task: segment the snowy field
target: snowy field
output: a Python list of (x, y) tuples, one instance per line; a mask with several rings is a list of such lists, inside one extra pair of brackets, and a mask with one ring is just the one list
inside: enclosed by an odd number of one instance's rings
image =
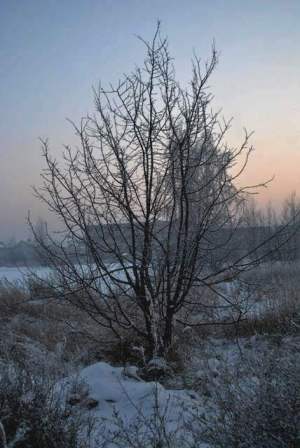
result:
[[(220, 285), (220, 291), (247, 310), (247, 317), (239, 328), (222, 326), (197, 330), (176, 328), (173, 353), (169, 360), (170, 373), (158, 383), (146, 380), (142, 373), (144, 362), (139, 353), (141, 341), (130, 339), (125, 346), (125, 359), (118, 340), (82, 313), (64, 304), (37, 302), (34, 306), (26, 300), (26, 289), (22, 289), (19, 297), (15, 288), (2, 288), (0, 306), (0, 417), (13, 448), (13, 436), (26, 440), (19, 448), (39, 446), (27, 441), (39, 432), (47, 431), (54, 437), (63, 437), (67, 441), (76, 420), (77, 442), (72, 445), (64, 442), (56, 447), (85, 448), (220, 448), (246, 447), (286, 448), (299, 439), (296, 432), (300, 425), (299, 404), (300, 331), (299, 311), (300, 265), (279, 264), (261, 267), (247, 278), (248, 283), (226, 282)], [(32, 273), (26, 268), (0, 268), (0, 279), (20, 283)], [(47, 276), (51, 271), (46, 268), (37, 268), (34, 273), (40, 277)], [(222, 309), (214, 315), (221, 319), (227, 316), (227, 311)], [(53, 398), (52, 391), (59, 392), (59, 405)], [(277, 432), (274, 444), (274, 427)]]
[[(35, 280), (45, 280), (50, 277), (51, 281), (55, 282), (55, 271), (48, 267), (28, 267), (25, 266), (21, 267), (0, 267), (0, 282), (8, 282), (20, 286), (26, 286), (26, 282), (31, 278)], [(79, 264), (74, 266), (80, 276), (93, 279), (98, 288), (102, 290), (102, 292), (106, 293), (108, 289), (107, 285), (109, 282), (108, 278), (104, 281), (102, 276), (99, 275), (99, 271), (94, 264), (89, 265)], [(117, 263), (112, 263), (107, 266), (113, 274), (115, 278), (126, 280), (126, 278), (123, 267)], [(69, 271), (69, 278), (76, 282), (77, 280), (73, 273)], [(128, 271), (130, 271), (131, 267), (128, 267)]]
[[(254, 318), (258, 316), (262, 316), (266, 313), (273, 312), (275, 308), (285, 306), (285, 297), (279, 297), (274, 303), (274, 300), (270, 301), (268, 297), (268, 292), (263, 294), (251, 293), (248, 298), (248, 292), (241, 283), (237, 281), (225, 282), (219, 284), (217, 289), (220, 291), (221, 295), (236, 303), (237, 307), (245, 316)], [(24, 267), (0, 267), (0, 282), (8, 282), (20, 286), (26, 286), (26, 282), (31, 278), (43, 280), (53, 275), (53, 271), (48, 267)], [(96, 279), (97, 287), (106, 293), (107, 288), (104, 282), (97, 274), (96, 266), (78, 265), (78, 271), (82, 277), (83, 274)], [(214, 313), (214, 318), (221, 320), (232, 317), (232, 308), (227, 306), (221, 297), (215, 297), (215, 305), (220, 306), (218, 310), (216, 309)], [(126, 277), (122, 268), (118, 263), (111, 263), (109, 267), (114, 276), (126, 280)], [(276, 263), (276, 270), (283, 271), (287, 269), (286, 264)], [(55, 275), (51, 278), (55, 283)], [(198, 315), (194, 315), (196, 320)]]
[(19, 284), (23, 282), (34, 273), (41, 278), (47, 277), (51, 272), (49, 268), (37, 267), (39, 268), (17, 267), (0, 267), (0, 281), (6, 281)]

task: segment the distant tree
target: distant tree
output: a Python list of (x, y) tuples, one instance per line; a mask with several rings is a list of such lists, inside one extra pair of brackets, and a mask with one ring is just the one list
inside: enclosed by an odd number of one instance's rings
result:
[[(57, 296), (66, 299), (84, 311), (99, 324), (120, 336), (125, 330), (134, 331), (143, 338), (150, 357), (165, 356), (173, 341), (174, 325), (191, 326), (213, 324), (215, 320), (203, 321), (203, 311), (207, 306), (203, 298), (203, 289), (208, 288), (216, 294), (219, 282), (237, 277), (255, 263), (249, 256), (249, 250), (233, 251), (233, 244), (238, 242), (238, 233), (249, 186), (238, 186), (237, 181), (246, 167), (252, 149), (247, 131), (240, 147), (233, 148), (224, 143), (224, 137), (231, 125), (211, 110), (212, 96), (208, 90), (208, 81), (217, 64), (217, 53), (213, 47), (210, 60), (203, 65), (196, 56), (193, 60), (191, 81), (187, 87), (181, 87), (175, 76), (175, 70), (166, 39), (161, 38), (159, 25), (152, 41), (144, 42), (147, 54), (143, 65), (106, 90), (100, 86), (95, 92), (96, 114), (83, 119), (79, 126), (74, 125), (79, 141), (78, 148), (65, 147), (63, 165), (51, 157), (47, 141), (42, 141), (47, 168), (42, 172), (43, 186), (35, 192), (64, 223), (68, 240), (68, 250), (63, 243), (48, 236), (48, 243), (32, 228), (42, 250), (47, 252), (49, 262), (57, 273)], [(222, 323), (229, 324), (242, 318), (242, 308), (224, 295), (219, 295), (232, 312)], [(85, 261), (80, 257), (78, 248), (85, 246), (86, 251)]]
[(300, 203), (299, 198), (297, 198), (296, 192), (292, 192), (285, 200), (283, 204), (281, 216), (281, 221), (284, 226), (287, 222), (291, 228), (292, 236), (284, 247), (284, 251), (286, 255), (285, 258), (291, 261), (298, 259), (300, 254), (300, 246), (299, 233), (297, 230), (299, 226), (299, 217)]
[(300, 204), (299, 198), (297, 198), (297, 196), (296, 192), (292, 192), (285, 200), (283, 204), (282, 213), (282, 219), (284, 223), (287, 222), (296, 225), (298, 219)]
[(35, 224), (35, 227), (34, 232), (36, 236), (39, 241), (45, 241), (47, 238), (48, 233), (47, 228), (47, 222), (41, 218), (39, 218)]

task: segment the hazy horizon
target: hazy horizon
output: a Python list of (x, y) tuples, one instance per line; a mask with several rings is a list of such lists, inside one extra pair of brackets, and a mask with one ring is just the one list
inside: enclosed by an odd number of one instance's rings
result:
[(29, 209), (34, 218), (42, 217), (51, 223), (55, 222), (34, 198), (30, 186), (39, 184), (39, 175), (43, 165), (38, 137), (48, 137), (54, 154), (58, 157), (64, 143), (75, 143), (74, 132), (65, 117), (78, 121), (81, 117), (94, 110), (92, 88), (100, 80), (105, 85), (118, 80), (122, 75), (143, 62), (144, 48), (136, 35), (151, 39), (158, 17), (162, 22), (162, 33), (168, 36), (177, 72), (177, 78), (184, 83), (189, 79), (193, 50), (204, 59), (208, 59), (213, 39), (220, 54), (220, 61), (210, 83), (216, 109), (221, 107), (226, 118), (234, 117), (232, 129), (229, 136), (230, 143), (237, 144), (243, 139), (243, 127), (255, 131), (251, 144), (256, 148), (244, 178), (246, 183), (256, 183), (276, 175), (268, 190), (263, 190), (259, 200), (261, 204), (272, 201), (276, 208), (291, 191), (300, 192), (300, 56), (299, 52), (300, 30), (298, 25), (300, 17), (300, 3), (296, 1), (254, 1), (244, 4), (239, 1), (160, 1), (116, 0), (62, 1), (48, 0), (44, 2), (33, 0), (22, 2), (5, 0), (0, 2), (0, 52), (1, 56), (0, 75), (0, 180), (0, 241), (14, 237), (18, 239), (28, 236), (25, 221)]

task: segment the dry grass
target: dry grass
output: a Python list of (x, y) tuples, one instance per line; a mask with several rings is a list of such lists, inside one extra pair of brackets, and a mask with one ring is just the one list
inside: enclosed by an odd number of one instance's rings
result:
[[(145, 347), (145, 342), (129, 331), (121, 333), (120, 340), (108, 330), (100, 326), (79, 309), (66, 302), (48, 299), (42, 301), (40, 290), (36, 292), (40, 300), (32, 301), (28, 290), (5, 284), (0, 284), (0, 358), (4, 356), (9, 357), (12, 352), (23, 360), (27, 357), (26, 346), (29, 342), (42, 350), (56, 354), (64, 362), (70, 362), (80, 365), (85, 365), (103, 359), (115, 365), (121, 365), (127, 362), (140, 365), (142, 361), (141, 355), (134, 347)], [(234, 326), (208, 325), (192, 328), (184, 328), (180, 325), (176, 325), (174, 343), (170, 350), (168, 357), (175, 371), (180, 371), (185, 363), (189, 352), (188, 347), (194, 344), (198, 344), (209, 336), (222, 337), (251, 336), (257, 334), (285, 334), (298, 333), (300, 328), (299, 307), (300, 279), (300, 264), (277, 264), (261, 266), (246, 276), (243, 280), (256, 287), (253, 290), (253, 307), (241, 322)], [(194, 297), (201, 293), (201, 301), (204, 307), (199, 307), (203, 321), (215, 318), (211, 306), (216, 302), (216, 298), (210, 290), (193, 291)]]
[(99, 327), (92, 322), (88, 318), (65, 302), (61, 303), (50, 300), (32, 302), (27, 292), (9, 285), (2, 285), (0, 289), (0, 311), (1, 319), (0, 334), (1, 338), (0, 347), (0, 357), (9, 357), (11, 352), (20, 360), (25, 358), (28, 345), (37, 347), (39, 351), (54, 353), (64, 362), (72, 361), (78, 364), (87, 364), (100, 358), (100, 341), (104, 336)]

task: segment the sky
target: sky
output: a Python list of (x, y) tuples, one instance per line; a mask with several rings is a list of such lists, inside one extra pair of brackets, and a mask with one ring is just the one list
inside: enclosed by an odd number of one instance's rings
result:
[(0, 240), (25, 238), (28, 234), (26, 219), (29, 210), (35, 219), (40, 217), (52, 223), (56, 222), (33, 196), (31, 186), (40, 184), (40, 173), (43, 167), (39, 137), (48, 137), (53, 153), (59, 157), (63, 144), (75, 143), (74, 133), (66, 118), (76, 121), (94, 109), (92, 89), (100, 80), (104, 85), (118, 80), (121, 76), (143, 62), (144, 48), (136, 35), (149, 39), (153, 36), (158, 18), (162, 23), (162, 33), (168, 36), (171, 52), (175, 59), (177, 78), (184, 83), (189, 79), (193, 51), (205, 60), (209, 57), (213, 39), (220, 54), (219, 64), (210, 81), (216, 109), (222, 108), (222, 114), (227, 118), (234, 118), (229, 140), (234, 144), (241, 142), (244, 127), (254, 132), (252, 139), (255, 150), (243, 180), (247, 183), (255, 183), (275, 176), (273, 182), (257, 198), (262, 205), (270, 201), (277, 207), (293, 191), (300, 192), (300, 0), (292, 0), (104, 0), (0, 0)]

